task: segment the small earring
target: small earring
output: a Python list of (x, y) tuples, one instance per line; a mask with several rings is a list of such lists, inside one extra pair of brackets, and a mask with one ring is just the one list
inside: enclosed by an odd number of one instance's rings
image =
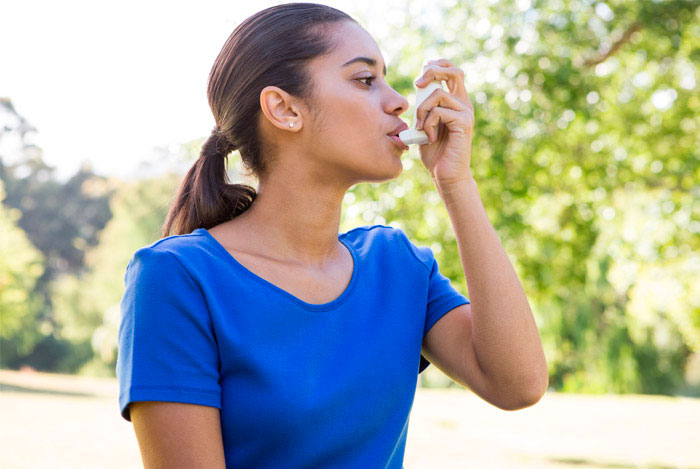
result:
[(289, 125), (290, 128), (294, 127), (294, 123), (292, 122), (290, 122)]

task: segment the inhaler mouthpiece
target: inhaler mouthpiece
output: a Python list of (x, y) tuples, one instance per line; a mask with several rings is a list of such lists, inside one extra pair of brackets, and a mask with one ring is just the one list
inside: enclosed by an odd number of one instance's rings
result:
[[(429, 141), (426, 133), (422, 130), (415, 129), (417, 119), (414, 114), (413, 126), (410, 128), (399, 133), (398, 138), (406, 145), (416, 144), (420, 145), (427, 144)], [(425, 87), (424, 88), (416, 87), (416, 102), (415, 106), (416, 110), (426, 98), (432, 94), (435, 89), (443, 89), (442, 81), (438, 80), (434, 80)], [(435, 133), (436, 136), (438, 125), (434, 125)], [(423, 68), (424, 73), (428, 67), (426, 64)]]
[(406, 145), (416, 144), (421, 145), (428, 143), (428, 138), (425, 132), (420, 130), (415, 129), (415, 126), (399, 133), (398, 136), (401, 141)]

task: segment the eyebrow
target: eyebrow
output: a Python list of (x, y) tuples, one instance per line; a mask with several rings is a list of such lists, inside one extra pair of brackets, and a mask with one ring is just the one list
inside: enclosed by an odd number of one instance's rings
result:
[[(372, 67), (376, 66), (377, 62), (374, 58), (364, 57), (360, 56), (353, 59), (345, 63), (342, 67), (345, 67), (357, 62), (362, 62), (367, 64), (371, 66)], [(383, 71), (383, 75), (386, 76), (386, 66), (384, 66)]]

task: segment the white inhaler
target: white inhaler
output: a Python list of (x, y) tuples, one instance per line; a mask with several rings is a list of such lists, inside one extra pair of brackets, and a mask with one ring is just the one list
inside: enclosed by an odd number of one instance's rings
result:
[[(410, 128), (399, 133), (398, 138), (406, 145), (416, 144), (421, 145), (429, 143), (428, 137), (424, 131), (415, 128), (417, 121), (416, 115), (414, 115), (413, 124)], [(441, 80), (433, 80), (426, 86), (422, 88), (416, 86), (416, 99), (415, 108), (416, 112), (420, 105), (426, 98), (432, 94), (435, 89), (443, 89), (442, 82)], [(430, 67), (427, 64), (423, 66), (423, 73)], [(434, 135), (437, 135), (437, 129), (438, 125), (434, 125), (435, 130)], [(421, 77), (420, 76), (416, 78), (416, 80)]]

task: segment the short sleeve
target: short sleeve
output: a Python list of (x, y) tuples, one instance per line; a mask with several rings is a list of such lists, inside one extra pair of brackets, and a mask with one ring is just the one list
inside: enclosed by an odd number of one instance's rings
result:
[[(448, 312), (458, 306), (470, 303), (470, 301), (453, 287), (450, 280), (439, 271), (439, 266), (430, 249), (426, 248), (418, 248), (430, 251), (431, 267), (429, 277), (428, 298), (423, 338), (427, 333), (438, 320)], [(421, 359), (419, 369), (419, 374), (431, 363), (421, 355)]]
[(173, 252), (156, 250), (151, 247), (144, 247), (136, 251), (128, 265), (124, 276), (125, 290), (120, 304), (121, 314), (118, 336), (118, 349), (116, 371), (119, 384), (119, 404), (122, 417), (131, 422), (129, 404), (135, 401), (163, 401), (189, 403), (216, 407), (221, 409), (220, 360), (210, 315), (201, 289)]
[[(403, 231), (399, 230), (413, 253), (428, 271), (428, 294), (426, 308), (426, 313), (423, 334), (423, 338), (427, 333), (438, 320), (448, 312), (458, 306), (470, 303), (468, 299), (453, 287), (450, 280), (440, 272), (438, 263), (434, 256), (433, 251), (428, 247), (415, 246)], [(421, 354), (418, 374), (420, 374), (431, 363)]]

